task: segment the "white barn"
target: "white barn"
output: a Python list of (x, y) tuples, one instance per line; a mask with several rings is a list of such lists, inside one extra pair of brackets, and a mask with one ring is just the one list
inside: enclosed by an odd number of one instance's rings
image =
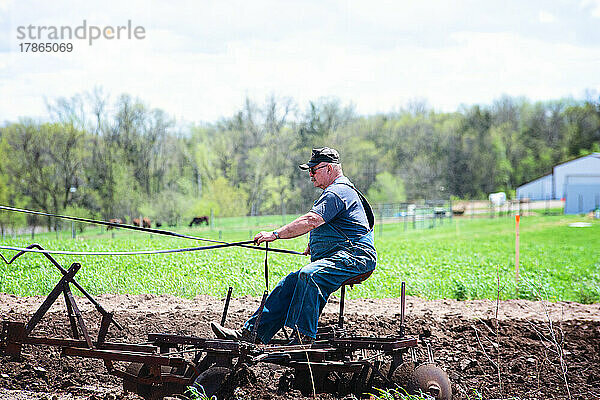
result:
[(534, 201), (543, 200), (554, 199), (554, 185), (553, 174), (549, 174), (534, 180), (521, 186), (516, 189), (516, 195), (518, 199), (522, 199), (526, 198)]
[(555, 166), (552, 173), (525, 184), (517, 188), (516, 195), (518, 199), (543, 200), (552, 200), (565, 199), (565, 214), (585, 213), (600, 207), (600, 153), (594, 153)]

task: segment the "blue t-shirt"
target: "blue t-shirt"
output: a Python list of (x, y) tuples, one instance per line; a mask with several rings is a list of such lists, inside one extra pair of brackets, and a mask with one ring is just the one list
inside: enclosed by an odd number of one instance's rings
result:
[(311, 211), (319, 215), (331, 226), (336, 230), (341, 232), (351, 240), (357, 240), (370, 231), (369, 223), (361, 200), (356, 190), (347, 184), (351, 184), (350, 180), (344, 176), (341, 176), (325, 189), (319, 198), (314, 204)]

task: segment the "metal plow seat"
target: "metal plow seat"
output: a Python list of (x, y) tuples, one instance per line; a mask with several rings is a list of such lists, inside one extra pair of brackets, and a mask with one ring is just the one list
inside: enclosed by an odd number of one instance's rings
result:
[(338, 323), (338, 327), (343, 330), (344, 318), (343, 314), (344, 312), (344, 308), (346, 287), (348, 284), (351, 288), (356, 285), (360, 284), (371, 276), (374, 270), (373, 270), (358, 275), (348, 279), (342, 283), (341, 288), (340, 309)]

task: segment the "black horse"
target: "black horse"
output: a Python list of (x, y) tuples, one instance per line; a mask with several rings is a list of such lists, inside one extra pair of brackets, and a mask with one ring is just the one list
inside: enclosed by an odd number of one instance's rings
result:
[(194, 217), (192, 221), (189, 223), (189, 227), (191, 227), (195, 225), (201, 225), (205, 223), (208, 227), (209, 223), (209, 217), (207, 216), (196, 216), (198, 217)]

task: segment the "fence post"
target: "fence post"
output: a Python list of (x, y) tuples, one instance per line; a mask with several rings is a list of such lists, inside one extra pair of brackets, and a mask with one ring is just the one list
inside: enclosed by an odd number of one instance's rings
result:
[(72, 235), (72, 239), (75, 239), (76, 237), (76, 235), (74, 222), (73, 220), (71, 225), (72, 230), (71, 231)]
[(520, 246), (519, 239), (519, 228), (520, 216), (518, 213), (515, 217), (515, 223), (516, 221), (515, 228), (515, 281), (517, 297), (518, 297), (519, 287), (519, 244)]

